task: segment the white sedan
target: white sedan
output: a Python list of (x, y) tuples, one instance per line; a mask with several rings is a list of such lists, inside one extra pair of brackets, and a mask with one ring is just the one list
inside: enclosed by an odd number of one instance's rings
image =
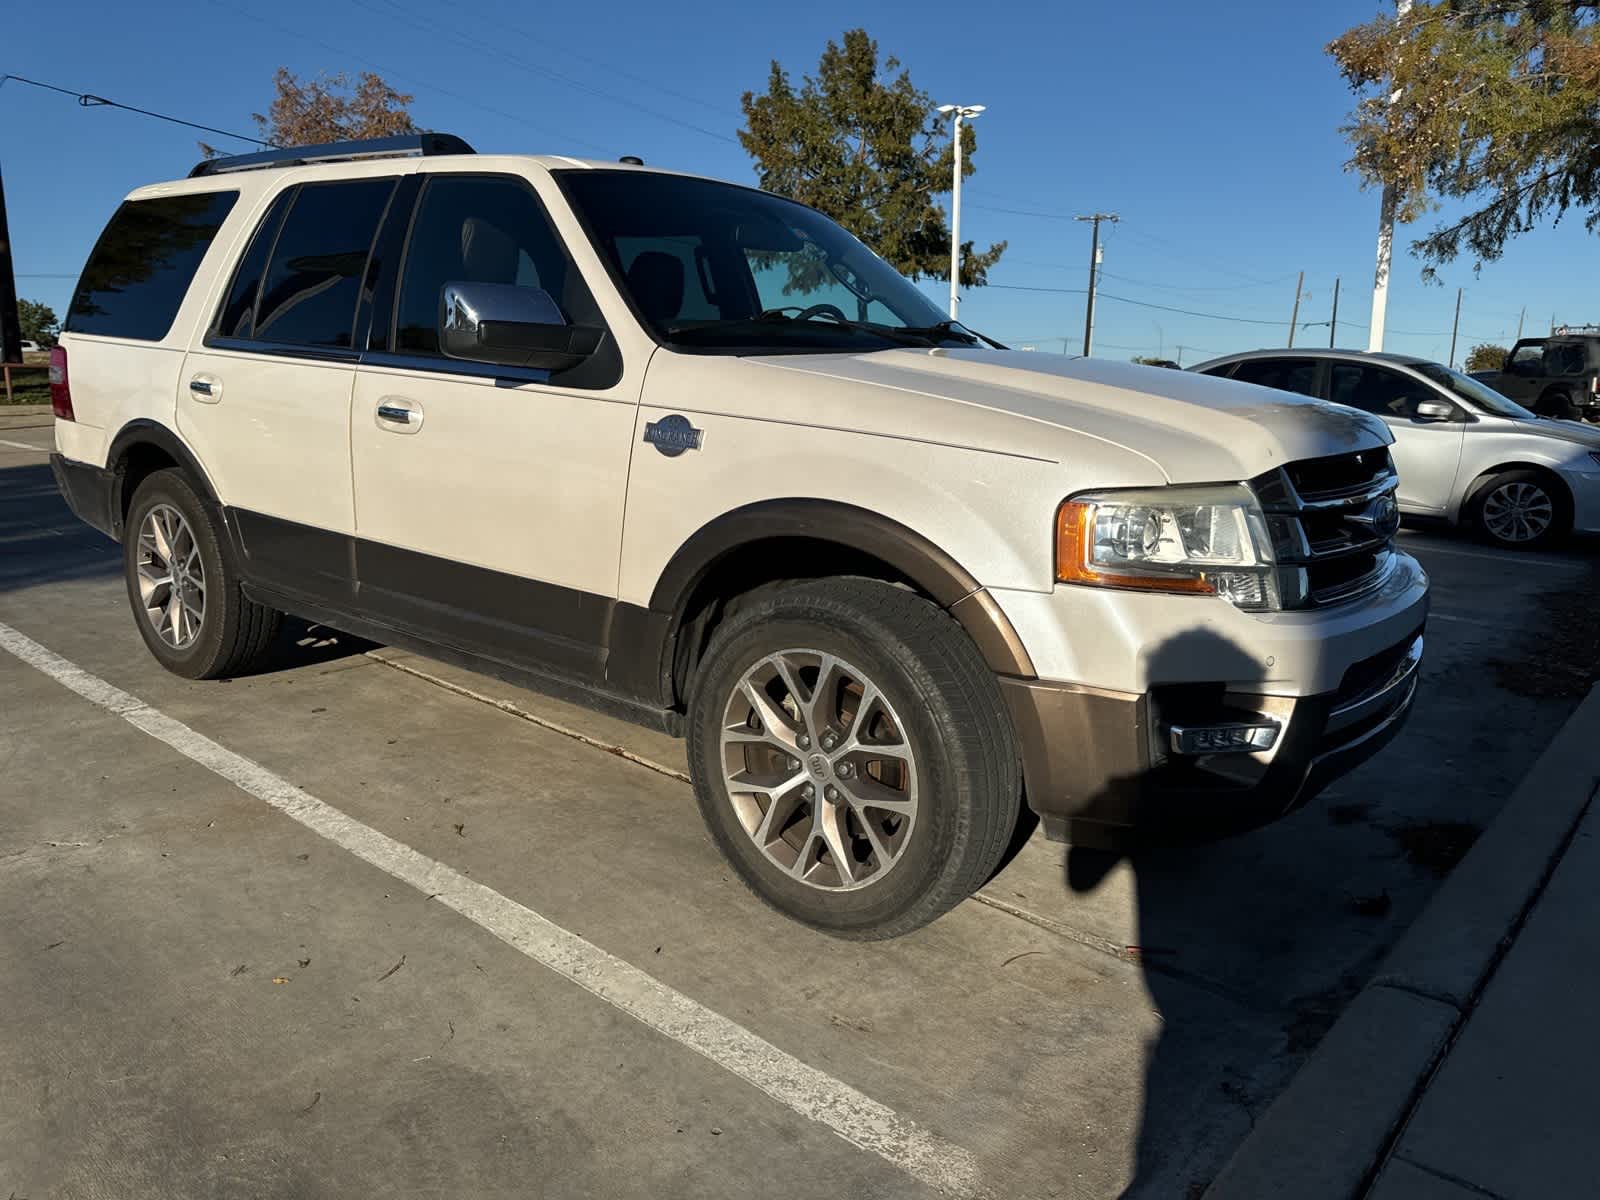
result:
[(1410, 356), (1346, 350), (1259, 350), (1217, 358), (1189, 368), (1197, 372), (1316, 397), (1381, 417), (1396, 438), (1391, 452), (1399, 478), (1397, 497), (1402, 513), (1476, 525), (1488, 539), (1503, 546), (1523, 548), (1545, 543), (1570, 532), (1600, 532), (1600, 429), (1581, 423), (1543, 419), (1471, 377), (1429, 360)]

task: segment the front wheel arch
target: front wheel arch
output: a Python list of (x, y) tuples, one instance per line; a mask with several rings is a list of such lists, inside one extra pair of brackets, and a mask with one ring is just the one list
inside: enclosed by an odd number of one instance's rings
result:
[(1558, 473), (1543, 465), (1531, 463), (1515, 462), (1499, 465), (1481, 472), (1464, 492), (1458, 519), (1481, 529), (1479, 512), (1484, 499), (1489, 492), (1509, 477), (1532, 476), (1548, 492), (1556, 506), (1555, 519), (1549, 531), (1537, 541), (1541, 542), (1562, 536), (1571, 529), (1574, 516), (1574, 499), (1568, 486)]

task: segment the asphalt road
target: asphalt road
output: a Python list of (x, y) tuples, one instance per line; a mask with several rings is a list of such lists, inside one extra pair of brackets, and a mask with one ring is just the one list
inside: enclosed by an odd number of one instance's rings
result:
[(0, 1196), (269, 1196), (821, 1197), (1197, 1195), (1560, 724), (1572, 702), (1510, 694), (1486, 663), (1539, 650), (1538, 598), (1586, 578), (1590, 548), (1511, 556), (1448, 533), (1403, 533), (1436, 582), (1423, 682), (1410, 728), (1384, 753), (1287, 821), (1214, 846), (1111, 861), (1036, 840), (976, 899), (917, 935), (879, 946), (840, 944), (783, 921), (744, 894), (702, 834), (676, 742), (430, 661), (299, 625), (282, 638), (277, 669), (224, 683), (187, 683), (158, 669), (128, 615), (116, 548), (65, 513), (45, 466), (48, 427), (0, 429), (0, 909)]

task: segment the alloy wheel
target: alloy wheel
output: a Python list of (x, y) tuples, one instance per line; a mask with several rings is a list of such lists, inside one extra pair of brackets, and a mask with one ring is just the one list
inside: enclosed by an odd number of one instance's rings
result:
[(137, 550), (137, 579), (142, 611), (159, 638), (174, 649), (186, 649), (199, 637), (205, 614), (205, 570), (193, 531), (183, 515), (172, 505), (162, 503), (151, 507), (140, 527)]
[(1482, 519), (1485, 527), (1495, 538), (1508, 543), (1524, 543), (1537, 540), (1551, 528), (1555, 515), (1554, 503), (1549, 494), (1536, 484), (1524, 481), (1504, 483), (1488, 494), (1482, 508)]
[(766, 656), (745, 672), (728, 700), (722, 725), (721, 744), (725, 788), (741, 826), (770, 861), (792, 878), (825, 891), (849, 891), (877, 882), (903, 858), (918, 812), (919, 764), (905, 726), (879, 685), (854, 665), (823, 651), (791, 648)]

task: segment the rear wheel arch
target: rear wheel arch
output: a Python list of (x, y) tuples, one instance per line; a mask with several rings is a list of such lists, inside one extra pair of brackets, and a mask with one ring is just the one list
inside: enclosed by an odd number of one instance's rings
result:
[(682, 705), (688, 684), (718, 622), (745, 597), (782, 582), (840, 576), (872, 578), (902, 586), (949, 610), (972, 638), (988, 665), (998, 673), (1032, 678), (1035, 671), (1017, 633), (993, 599), (955, 559), (920, 534), (879, 513), (834, 501), (799, 498), (758, 502), (720, 516), (692, 535), (667, 564), (652, 594), (650, 609), (669, 614), (669, 660), (662, 665), (674, 705)]
[(213, 505), (219, 505), (220, 501), (205, 471), (191, 450), (171, 429), (153, 420), (137, 419), (123, 426), (112, 442), (106, 458), (106, 467), (114, 476), (111, 510), (114, 536), (120, 538), (135, 491), (144, 480), (157, 471), (176, 468), (184, 471), (203, 500)]

